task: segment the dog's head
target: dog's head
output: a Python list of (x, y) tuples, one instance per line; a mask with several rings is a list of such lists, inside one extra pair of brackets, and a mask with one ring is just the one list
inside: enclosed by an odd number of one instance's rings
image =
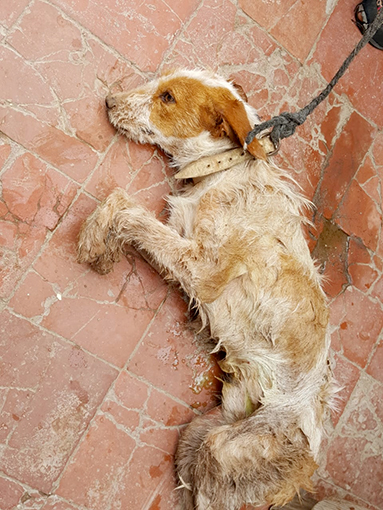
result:
[[(236, 146), (243, 146), (246, 136), (254, 124), (258, 122), (258, 118), (253, 108), (246, 103), (244, 94), (240, 92), (236, 86), (220, 77), (203, 71), (184, 71), (170, 72), (155, 80), (129, 92), (110, 95), (105, 99), (110, 121), (118, 130), (134, 141), (141, 143), (156, 144), (173, 157), (176, 163), (182, 165), (206, 155), (215, 153)], [(261, 144), (255, 139), (246, 149), (259, 159), (266, 159), (266, 154)]]

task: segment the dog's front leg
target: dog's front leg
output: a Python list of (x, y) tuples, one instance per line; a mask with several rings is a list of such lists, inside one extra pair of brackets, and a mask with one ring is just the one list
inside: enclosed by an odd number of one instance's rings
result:
[(112, 270), (114, 262), (118, 261), (124, 245), (131, 244), (144, 251), (153, 261), (155, 266), (166, 273), (166, 275), (180, 282), (185, 289), (190, 289), (191, 281), (190, 263), (193, 259), (192, 252), (192, 242), (182, 237), (173, 229), (157, 220), (149, 211), (137, 204), (121, 189), (116, 189), (109, 196), (85, 221), (80, 232), (78, 247), (78, 262), (89, 262), (95, 270), (102, 274), (106, 274)]

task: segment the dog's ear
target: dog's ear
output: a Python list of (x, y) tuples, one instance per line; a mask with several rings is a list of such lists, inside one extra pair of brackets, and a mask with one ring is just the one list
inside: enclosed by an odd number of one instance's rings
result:
[(247, 103), (248, 101), (247, 95), (246, 94), (242, 86), (233, 81), (231, 82), (236, 91), (243, 101)]
[[(211, 131), (212, 135), (217, 137), (228, 136), (234, 143), (238, 143), (243, 147), (247, 135), (252, 129), (249, 122), (243, 102), (233, 97), (233, 95), (225, 91), (215, 97), (215, 103), (216, 119), (214, 128)], [(247, 147), (247, 150), (255, 157), (259, 159), (266, 160), (267, 156), (264, 148), (261, 144), (259, 140), (255, 138)]]

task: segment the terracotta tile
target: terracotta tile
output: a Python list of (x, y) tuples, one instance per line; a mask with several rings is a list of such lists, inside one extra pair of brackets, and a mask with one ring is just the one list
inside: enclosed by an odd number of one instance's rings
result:
[(25, 115), (11, 108), (7, 109), (0, 107), (0, 124), (1, 130), (14, 140), (23, 145), (28, 149), (35, 152), (45, 160), (58, 168), (78, 182), (83, 182), (95, 165), (97, 160), (97, 155), (87, 145), (55, 128), (39, 121), (29, 115)]
[(378, 245), (382, 216), (376, 204), (364, 191), (355, 180), (353, 180), (346, 194), (342, 203), (339, 208), (335, 218), (336, 223), (346, 232), (361, 238), (365, 246), (375, 251)]
[[(4, 364), (11, 355), (13, 369), (3, 371), (4, 377), (11, 378), (17, 386), (40, 384), (34, 396), (30, 399), (28, 408), (20, 418), (0, 461), (1, 469), (9, 475), (20, 479), (48, 494), (54, 481), (61, 472), (69, 455), (78, 441), (113, 380), (117, 374), (112, 368), (79, 349), (66, 345), (34, 327), (30, 323), (9, 317), (7, 324), (8, 349)], [(15, 359), (19, 360), (20, 370), (16, 371)], [(22, 382), (18, 383), (17, 378), (21, 378)], [(22, 345), (20, 339), (24, 339)]]
[[(143, 446), (136, 449), (128, 468), (121, 481), (121, 485), (119, 493), (116, 499), (116, 507), (119, 503), (122, 508), (147, 508), (157, 494), (162, 485), (172, 478), (173, 470), (173, 459), (170, 455), (148, 446)], [(153, 510), (157, 507), (153, 506)]]
[(372, 152), (374, 160), (376, 165), (382, 165), (383, 163), (383, 132), (381, 131), (376, 135), (375, 140), (373, 146)]
[(11, 300), (9, 304), (10, 307), (19, 314), (29, 318), (43, 314), (45, 309), (45, 303), (50, 299), (58, 299), (51, 285), (45, 281), (37, 274), (33, 272), (30, 272), (25, 279)]
[(317, 205), (324, 214), (326, 218), (331, 218), (338, 206), (358, 168), (371, 144), (373, 138), (374, 130), (370, 124), (358, 114), (354, 112), (349, 119), (336, 143), (327, 167), (324, 172), (323, 180), (320, 189), (320, 196)]
[(64, 107), (70, 119), (71, 124), (75, 129), (76, 137), (87, 142), (98, 151), (104, 151), (109, 145), (115, 133), (115, 129), (110, 124), (107, 118), (105, 106), (105, 97), (99, 97), (92, 93), (92, 94), (78, 100), (69, 103)]
[(344, 305), (346, 312), (344, 319), (339, 330), (344, 354), (347, 358), (363, 368), (375, 343), (383, 325), (383, 313), (380, 306), (374, 301), (353, 288), (349, 287), (344, 294)]
[(4, 387), (16, 387), (20, 389), (31, 390), (39, 385), (46, 369), (49, 359), (50, 346), (54, 340), (53, 336), (39, 330), (26, 321), (15, 317), (5, 310), (0, 314), (1, 340), (1, 360), (0, 385)]
[(376, 177), (376, 172), (372, 161), (370, 157), (367, 157), (366, 159), (359, 169), (356, 175), (356, 178), (359, 184), (362, 185), (369, 181), (371, 178)]
[(13, 24), (22, 13), (25, 8), (29, 2), (29, 0), (16, 0), (12, 3), (2, 2), (0, 9), (0, 24), (9, 27)]
[[(47, 505), (46, 503), (44, 507), (43, 506), (44, 510), (76, 510), (76, 508), (72, 505), (68, 504), (67, 502), (59, 501), (58, 502), (54, 501), (49, 501), (48, 499)], [(49, 499), (52, 499), (57, 500), (58, 498), (54, 496)]]
[(115, 57), (110, 49), (103, 48), (100, 43), (82, 33), (74, 23), (64, 18), (59, 10), (53, 6), (40, 2), (34, 2), (27, 15), (23, 17), (19, 30), (13, 33), (9, 38), (10, 43), (27, 59), (34, 62), (34, 67), (44, 79), (43, 85), (49, 84), (51, 91), (62, 101), (66, 100), (62, 105), (67, 117), (59, 119), (56, 111), (56, 118), (52, 116), (51, 110), (38, 108), (30, 104), (26, 108), (36, 114), (39, 119), (55, 125), (70, 124), (69, 130), (74, 131), (77, 137), (89, 143), (97, 150), (105, 150), (114, 136), (114, 132), (107, 119), (105, 109), (105, 98), (109, 86), (116, 82), (132, 82), (135, 73), (128, 64)]
[(313, 251), (313, 256), (324, 268), (324, 273), (325, 279), (323, 283), (324, 291), (331, 297), (336, 297), (348, 283), (346, 261), (347, 263), (347, 235), (335, 224), (325, 219), (323, 229), (319, 237), (315, 248)]
[(8, 210), (17, 218), (27, 223), (44, 226), (50, 230), (54, 229), (74, 198), (78, 188), (74, 183), (30, 154), (26, 153), (17, 159), (12, 166), (2, 176), (3, 198)]
[[(136, 446), (136, 442), (132, 438), (103, 415), (96, 418), (80, 445), (74, 457), (66, 468), (56, 493), (72, 501), (78, 505), (84, 505), (90, 508), (95, 508), (102, 510), (109, 508), (110, 501), (116, 502), (117, 495), (121, 489), (120, 479)], [(132, 490), (134, 485), (130, 485)]]
[(379, 381), (383, 383), (383, 342), (380, 342), (377, 347), (369, 364), (367, 367), (367, 373)]
[[(2, 89), (2, 99), (0, 103), (4, 105), (6, 100), (11, 106), (18, 105), (22, 108), (28, 109), (33, 108), (37, 105), (47, 110), (51, 109), (56, 111), (53, 118), (57, 120), (58, 116), (58, 112), (57, 108), (54, 104), (55, 99), (49, 85), (33, 67), (22, 59), (16, 52), (9, 48), (2, 46), (0, 49), (0, 59), (2, 60), (3, 72), (0, 79), (0, 85)], [(13, 72), (15, 68), (19, 69), (17, 73)], [(28, 87), (24, 86), (28, 82)]]
[(0, 443), (5, 444), (16, 427), (18, 422), (25, 417), (26, 410), (30, 410), (30, 403), (35, 391), (10, 388), (7, 392), (6, 398), (0, 414)]
[(0, 145), (0, 169), (2, 169), (2, 168), (6, 162), (11, 152), (11, 147), (9, 144), (5, 143), (2, 145)]
[(383, 277), (380, 277), (375, 283), (372, 289), (371, 294), (372, 296), (376, 298), (381, 302), (383, 302)]
[(341, 355), (335, 354), (334, 359), (336, 364), (334, 370), (334, 376), (341, 390), (337, 395), (337, 401), (336, 410), (332, 414), (332, 420), (335, 426), (342, 415), (350, 397), (359, 379), (361, 371)]
[[(147, 302), (150, 309), (157, 309), (166, 296), (168, 291), (168, 285), (160, 275), (145, 261), (140, 257), (136, 257), (135, 260), (136, 269), (138, 277), (144, 289), (146, 302)], [(125, 292), (121, 296), (124, 300)]]
[(1, 269), (0, 284), (0, 296), (5, 299), (9, 297), (21, 277), (26, 271), (37, 255), (46, 237), (46, 228), (22, 223), (16, 223), (0, 220), (0, 238), (1, 246), (0, 251), (2, 255), (0, 265)]
[(351, 236), (349, 239), (348, 260), (348, 265), (357, 264), (371, 264), (371, 256), (368, 250), (359, 239)]
[[(146, 310), (137, 310), (111, 305), (99, 305), (97, 313), (90, 318), (81, 329), (73, 336), (73, 340), (78, 344), (117, 366), (122, 367), (126, 362), (144, 333), (154, 315), (152, 311)], [(59, 321), (60, 314), (57, 314), (57, 321)]]
[[(383, 106), (379, 101), (375, 101), (376, 93), (381, 89), (381, 81), (379, 77), (383, 74), (383, 62), (376, 55), (376, 51), (372, 46), (367, 45), (353, 63), (336, 88), (337, 93), (346, 93), (356, 109), (382, 127), (383, 111)], [(332, 78), (342, 63), (360, 39), (360, 33), (353, 22), (355, 4), (354, 0), (340, 0), (323, 31), (318, 42), (312, 60), (321, 64), (321, 71), (324, 77), (328, 81)], [(342, 32), (342, 38), (339, 38), (338, 34)]]
[(195, 342), (191, 331), (187, 329), (185, 316), (186, 304), (173, 292), (167, 299), (145, 337), (138, 350), (128, 365), (128, 369), (135, 374), (142, 376), (153, 384), (191, 405), (198, 408), (204, 408), (211, 407), (215, 400), (214, 396), (219, 385), (214, 374), (216, 370), (213, 359), (203, 352), (202, 348)]
[(330, 319), (329, 321), (332, 326), (338, 327), (344, 320), (346, 313), (345, 299), (344, 292), (335, 298), (331, 303), (330, 308)]
[[(66, 11), (109, 45), (115, 47), (118, 51), (136, 64), (141, 70), (154, 71), (162, 59), (164, 53), (185, 19), (180, 19), (179, 15), (186, 17), (192, 13), (197, 4), (196, 0), (182, 6), (173, 6), (177, 13), (173, 10), (171, 6), (159, 0), (155, 0), (152, 4), (140, 4), (136, 6), (131, 6), (127, 9), (114, 0), (110, 0), (101, 7), (97, 4), (77, 5), (68, 0), (53, 3), (55, 3)], [(104, 16), (106, 8), (109, 16)], [(132, 41), (135, 41), (140, 44), (132, 44)]]
[(82, 223), (90, 213), (94, 210), (97, 205), (95, 201), (83, 194), (81, 194), (72, 205), (67, 214), (56, 230), (50, 241), (48, 246), (40, 256), (34, 265), (34, 269), (44, 278), (49, 282), (57, 285), (60, 291), (64, 291), (65, 288), (78, 277), (89, 271), (89, 266), (83, 264), (81, 265), (76, 262), (76, 250), (78, 234)]
[(354, 286), (363, 292), (367, 292), (371, 287), (376, 280), (378, 276), (378, 272), (369, 266), (364, 265), (360, 264), (356, 264), (349, 266), (348, 271), (351, 278), (351, 282), (353, 286)]
[(12, 510), (19, 502), (24, 492), (24, 490), (22, 486), (4, 477), (0, 476), (0, 503), (2, 510)]
[[(130, 185), (141, 169), (144, 174), (138, 178), (138, 183), (142, 186), (145, 182), (146, 175), (146, 184), (150, 186), (159, 179), (162, 181), (165, 176), (162, 172), (163, 167), (158, 157), (155, 157), (155, 149), (151, 147), (138, 145), (132, 143), (128, 143), (125, 137), (119, 137), (116, 143), (113, 144), (108, 151), (105, 158), (102, 163), (95, 172), (85, 188), (96, 197), (103, 200), (111, 191), (117, 187), (121, 187), (130, 190)], [(135, 183), (135, 191), (139, 189)]]
[[(341, 433), (332, 443), (327, 456), (327, 470), (336, 484), (350, 491), (355, 495), (379, 507), (383, 504), (383, 489), (380, 482), (383, 472), (382, 447), (376, 439), (372, 439), (371, 430), (382, 431), (381, 413), (382, 405), (379, 401), (379, 414), (372, 398), (379, 393), (381, 396), (381, 386), (363, 374), (357, 385), (347, 408), (347, 420), (342, 428)], [(378, 431), (378, 437), (382, 436)]]
[(376, 204), (380, 207), (381, 201), (381, 187), (380, 180), (378, 176), (373, 176), (369, 181), (362, 185), (363, 190), (367, 193)]
[(325, 140), (326, 144), (329, 149), (333, 147), (336, 137), (339, 136), (339, 132), (341, 128), (343, 123), (343, 119), (345, 115), (345, 109), (341, 106), (336, 105), (330, 109), (326, 115), (323, 119), (320, 125), (320, 129), (323, 136)]
[(279, 20), (284, 18), (289, 9), (298, 1), (296, 0), (287, 0), (283, 3), (271, 2), (263, 0), (239, 0), (239, 6), (254, 20), (265, 28), (269, 28), (275, 25)]
[[(328, 15), (328, 5), (321, 2), (308, 2), (298, 0), (292, 6), (279, 20), (269, 32), (290, 52), (302, 62), (304, 62), (327, 19)], [(299, 30), (299, 37), (296, 36), (296, 30)], [(304, 26), (304, 30), (300, 29)]]
[(376, 506), (372, 505), (361, 499), (353, 495), (349, 492), (322, 479), (317, 476), (315, 483), (315, 498), (320, 501), (322, 501), (327, 498), (328, 499), (334, 499), (339, 500), (343, 502), (347, 502), (349, 506), (348, 510), (355, 510), (352, 505), (358, 505), (364, 510), (380, 510)]
[(81, 33), (79, 29), (70, 21), (64, 18), (54, 7), (37, 0), (32, 7), (23, 17), (19, 26), (18, 30), (13, 31), (11, 35), (7, 38), (8, 43), (13, 47), (28, 60), (34, 60), (43, 59), (48, 54), (62, 57), (68, 53), (78, 51), (82, 49)]

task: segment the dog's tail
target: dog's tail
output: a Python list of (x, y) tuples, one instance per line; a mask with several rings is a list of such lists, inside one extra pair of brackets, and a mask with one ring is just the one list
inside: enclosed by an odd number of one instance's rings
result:
[(311, 477), (317, 466), (312, 456), (307, 438), (288, 412), (263, 406), (246, 418), (246, 409), (242, 418), (230, 423), (232, 415), (228, 414), (224, 404), (211, 412), (193, 420), (183, 433), (180, 440), (176, 457), (176, 463), (180, 486), (183, 510), (239, 510), (246, 502), (256, 506), (266, 504), (284, 505), (293, 498), (300, 488), (312, 491)]

